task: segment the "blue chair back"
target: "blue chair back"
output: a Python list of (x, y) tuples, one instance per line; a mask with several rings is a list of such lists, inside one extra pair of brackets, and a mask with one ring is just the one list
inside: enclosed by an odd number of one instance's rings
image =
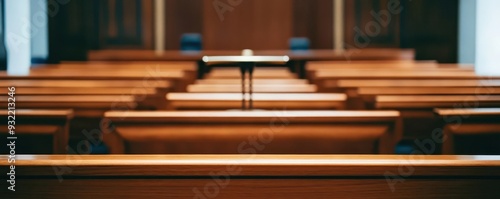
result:
[(186, 33), (181, 36), (181, 51), (201, 51), (202, 49), (202, 38), (201, 34), (197, 33)]
[(309, 50), (310, 48), (310, 42), (308, 38), (304, 37), (294, 37), (289, 40), (290, 50), (295, 51), (300, 51)]

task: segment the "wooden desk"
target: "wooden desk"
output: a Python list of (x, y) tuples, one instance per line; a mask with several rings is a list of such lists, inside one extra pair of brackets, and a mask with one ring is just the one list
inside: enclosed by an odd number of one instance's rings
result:
[[(285, 84), (268, 84), (266, 85), (262, 84), (252, 85), (253, 92), (256, 93), (314, 93), (318, 91), (316, 85), (304, 84), (297, 84), (293, 85)], [(242, 91), (241, 85), (221, 84), (194, 84), (187, 87), (187, 91), (191, 93), (241, 93)], [(249, 90), (248, 85), (245, 90), (247, 91)]]
[[(295, 74), (291, 73), (287, 68), (258, 68), (258, 67), (254, 69), (253, 76), (254, 79), (293, 79), (297, 78)], [(217, 69), (213, 69), (208, 73), (205, 76), (206, 79), (230, 79), (241, 78), (241, 73), (239, 69), (233, 68), (215, 68)]]
[[(37, 109), (39, 110), (17, 109), (15, 111), (15, 130), (14, 128), (15, 135), (10, 135), (7, 126), (6, 127), (8, 113), (6, 108), (5, 111), (0, 111), (0, 115), (2, 124), (0, 126), (0, 132), (4, 135), (19, 137), (16, 141), (16, 154), (32, 154), (55, 153), (63, 154), (66, 153), (66, 146), (68, 146), (70, 121), (74, 116), (72, 110), (45, 110)], [(52, 143), (43, 143), (39, 140), (36, 140), (37, 136), (42, 136), (45, 135), (50, 135), (52, 138)], [(7, 147), (3, 147), (2, 152), (4, 154), (8, 154)]]
[(430, 87), (437, 87), (435, 88), (444, 87), (466, 87), (487, 88), (500, 87), (500, 80), (493, 80), (489, 79), (483, 80), (463, 80), (443, 79), (421, 80), (409, 80), (401, 79), (403, 80), (383, 79), (372, 80), (360, 79), (351, 79), (349, 80), (339, 80), (325, 81), (324, 86), (328, 88), (333, 88), (337, 87), (344, 88), (370, 87)]
[(157, 69), (135, 71), (131, 70), (118, 71), (112, 70), (98, 70), (100, 71), (85, 70), (31, 70), (29, 75), (23, 76), (15, 76), (9, 75), (4, 71), (0, 71), (0, 77), (4, 80), (115, 80), (138, 81), (142, 81), (142, 84), (151, 84), (160, 81), (169, 81), (173, 83), (178, 91), (184, 91), (187, 84), (191, 83), (193, 81), (188, 81), (186, 72), (174, 70), (162, 70), (157, 68)]
[[(293, 60), (360, 60), (413, 60), (416, 52), (412, 49), (395, 49), (397, 48), (373, 49), (367, 48), (365, 49), (348, 49), (342, 52), (331, 50), (315, 50), (301, 51), (279, 50), (258, 50), (254, 51), (254, 55), (287, 55)], [(196, 61), (201, 60), (203, 56), (234, 55), (241, 55), (241, 50), (208, 50), (196, 52), (184, 52), (177, 50), (170, 50), (164, 51), (161, 55), (157, 55), (155, 51), (151, 50), (97, 50), (88, 52), (88, 61)]]
[(159, 71), (181, 71), (185, 73), (185, 81), (192, 82), (196, 79), (197, 70), (197, 66), (196, 62), (68, 62), (70, 63), (56, 64), (48, 64), (34, 65), (31, 69), (38, 72), (49, 71), (53, 70), (58, 71), (70, 71), (81, 72), (85, 73), (89, 71), (99, 71), (100, 73), (105, 72), (107, 73), (115, 71), (134, 71), (141, 72), (150, 71), (150, 73), (156, 73)]
[(500, 95), (500, 87), (494, 87), (490, 88), (484, 87), (361, 87), (357, 89), (357, 93), (362, 96), (390, 95), (477, 95)]
[[(305, 78), (305, 66), (307, 61), (322, 61), (337, 60), (343, 61), (360, 60), (413, 60), (415, 56), (415, 51), (412, 49), (397, 49), (393, 48), (379, 49), (348, 49), (344, 51), (326, 50), (293, 51), (287, 50), (270, 50), (254, 51), (254, 55), (271, 55), (282, 56), (287, 55), (290, 59), (289, 66), (292, 71), (297, 73), (299, 78)], [(89, 51), (88, 56), (88, 60), (93, 61), (198, 61), (200, 76), (201, 78), (205, 70), (205, 66), (201, 60), (203, 56), (241, 55), (241, 51), (239, 50), (220, 51), (208, 50), (196, 52), (185, 52), (174, 50), (165, 51), (159, 55), (154, 51), (150, 50), (100, 50), (96, 51)]]
[[(253, 82), (254, 85), (265, 84), (263, 85), (270, 84), (280, 84), (299, 85), (308, 84), (308, 81), (304, 79), (254, 79)], [(195, 84), (225, 84), (223, 85), (230, 84), (228, 85), (235, 84), (241, 84), (241, 78), (225, 79), (215, 79), (211, 78), (213, 79), (201, 79), (196, 81)]]
[[(118, 96), (114, 95), (97, 95), (93, 96), (79, 95), (44, 95), (38, 96), (22, 95), (20, 96), (16, 96), (16, 107), (21, 107), (24, 109), (74, 109), (75, 117), (102, 117), (104, 112), (108, 110), (121, 110), (125, 108), (134, 109), (137, 105), (135, 96), (125, 95)], [(7, 96), (0, 96), (0, 101), (7, 101)], [(1, 103), (0, 107), (5, 108), (7, 107), (7, 103)]]
[[(345, 106), (346, 94), (324, 93), (272, 93), (255, 93), (253, 96), (253, 105), (255, 109), (283, 109), (308, 110), (313, 109), (317, 110), (336, 109), (343, 109)], [(189, 110), (216, 110), (237, 109), (241, 108), (241, 104), (242, 94), (232, 93), (169, 93), (166, 98), (170, 108), (172, 109)], [(249, 99), (248, 95), (246, 95), (246, 101), (250, 100)]]
[(55, 88), (125, 88), (134, 89), (151, 88), (172, 89), (174, 85), (170, 81), (150, 80), (85, 80), (61, 80), (57, 79), (53, 80), (43, 80), (31, 79), (27, 79), (17, 80), (0, 80), (0, 87), (6, 87), (13, 86), (17, 88), (21, 87), (32, 88), (42, 88), (46, 87)]
[(312, 61), (307, 63), (306, 70), (311, 71), (315, 70), (330, 69), (378, 69), (383, 68), (381, 69), (396, 68), (398, 69), (403, 68), (414, 68), (425, 69), (438, 68), (439, 64), (435, 61), (426, 61), (404, 60), (373, 60), (369, 61)]
[(498, 140), (500, 140), (500, 108), (474, 108), (472, 109), (436, 109), (435, 112), (438, 116), (442, 118), (442, 127), (443, 133), (447, 138), (443, 145), (443, 154), (500, 154), (500, 147), (498, 144)]
[(375, 107), (381, 109), (421, 109), (444, 108), (449, 108), (458, 106), (462, 106), (468, 105), (468, 106), (491, 107), (500, 106), (500, 95), (385, 95), (383, 96), (376, 96), (375, 101)]
[(114, 134), (105, 134), (105, 141), (114, 153), (168, 153), (204, 154), (219, 153), (229, 153), (234, 154), (255, 151), (255, 153), (288, 154), (299, 153), (303, 154), (328, 153), (393, 153), (395, 144), (401, 137), (399, 120), (399, 113), (395, 111), (289, 111), (285, 109), (279, 109), (272, 111), (175, 111), (147, 112), (143, 111), (125, 112), (106, 112), (105, 117), (110, 120), (115, 128)]
[[(16, 193), (8, 190), (4, 179), (5, 188), (0, 190), (0, 194), (8, 198), (38, 198), (42, 197), (58, 199), (75, 198), (203, 198), (215, 197), (221, 199), (236, 198), (269, 198), (273, 199), (282, 198), (298, 199), (307, 198), (385, 198), (392, 199), (404, 197), (409, 198), (448, 199), (483, 198), (494, 198), (500, 194), (500, 158), (496, 156), (429, 156), (339, 155), (142, 155), (138, 156), (124, 155), (61, 156), (19, 155), (16, 162), (16, 177), (23, 180), (16, 180)], [(0, 167), (8, 168), (7, 156), (0, 156)], [(54, 169), (60, 171), (61, 182), (54, 173)], [(2, 174), (2, 179), (8, 177)]]

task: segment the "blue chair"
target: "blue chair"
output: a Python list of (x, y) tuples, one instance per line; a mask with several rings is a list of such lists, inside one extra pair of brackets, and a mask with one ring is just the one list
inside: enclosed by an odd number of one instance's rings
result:
[(180, 46), (181, 51), (201, 51), (202, 49), (202, 38), (201, 34), (197, 33), (186, 33), (181, 36), (181, 48)]
[(310, 41), (308, 38), (304, 37), (294, 37), (289, 40), (290, 50), (295, 51), (305, 51), (310, 49)]

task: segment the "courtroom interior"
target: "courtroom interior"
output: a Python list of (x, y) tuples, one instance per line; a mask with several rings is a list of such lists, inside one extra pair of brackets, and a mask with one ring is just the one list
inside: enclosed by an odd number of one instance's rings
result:
[(0, 198), (194, 198), (198, 199), (231, 198), (500, 198), (500, 111), (500, 22), (500, 1), (496, 0), (0, 0), (0, 144)]

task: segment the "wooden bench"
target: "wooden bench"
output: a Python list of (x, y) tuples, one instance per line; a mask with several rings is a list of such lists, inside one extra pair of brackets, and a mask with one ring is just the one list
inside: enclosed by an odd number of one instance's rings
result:
[(385, 95), (383, 96), (376, 96), (375, 101), (375, 108), (382, 109), (421, 109), (444, 108), (451, 108), (459, 106), (466, 106), (464, 105), (483, 107), (491, 107), (500, 106), (500, 95)]
[[(126, 95), (117, 96), (113, 95), (98, 95), (94, 96), (76, 95), (46, 95), (38, 96), (22, 95), (20, 96), (16, 96), (16, 106), (25, 109), (74, 109), (74, 113), (75, 117), (89, 117), (93, 118), (98, 117), (102, 117), (104, 112), (110, 110), (135, 109), (137, 106), (136, 100), (134, 96)], [(7, 96), (0, 96), (0, 101), (7, 101)], [(2, 103), (0, 107), (5, 108), (7, 107), (7, 103)]]
[(0, 71), (0, 77), (4, 80), (112, 80), (141, 81), (145, 84), (157, 82), (168, 81), (175, 85), (176, 90), (184, 91), (187, 84), (192, 83), (186, 80), (186, 73), (182, 71), (151, 69), (153, 70), (136, 71), (126, 70), (122, 71), (104, 70), (95, 71), (91, 70), (61, 70), (63, 71), (55, 70), (31, 70), (29, 75), (9, 75), (4, 71)]
[(500, 154), (500, 146), (497, 141), (500, 140), (500, 108), (472, 108), (470, 109), (436, 109), (435, 111), (438, 116), (442, 118), (442, 128), (444, 136), (446, 136), (446, 140), (443, 144), (443, 154)]
[(31, 69), (35, 71), (46, 71), (50, 70), (63, 71), (90, 71), (88, 70), (97, 71), (153, 71), (157, 70), (166, 71), (172, 70), (173, 71), (183, 71), (186, 75), (185, 80), (191, 82), (196, 79), (197, 66), (197, 62), (140, 62), (134, 61), (136, 62), (64, 62), (60, 64), (48, 64), (34, 65)]
[[(268, 198), (272, 199), (285, 198), (295, 199), (310, 198), (385, 198), (389, 199), (404, 198), (452, 199), (461, 198), (493, 198), (500, 194), (500, 156), (424, 156), (356, 155), (351, 156), (339, 155), (146, 155), (114, 155), (70, 156), (18, 155), (16, 159), (16, 181), (15, 192), (8, 190), (7, 174), (2, 175), (5, 187), (0, 190), (0, 194), (6, 198), (38, 198), (43, 197), (56, 199), (111, 198), (216, 198), (224, 199), (243, 198)], [(0, 157), (0, 167), (9, 168), (8, 157), (4, 155)]]
[(365, 96), (388, 95), (476, 95), (474, 94), (483, 95), (500, 95), (500, 87), (490, 87), (492, 88), (484, 87), (361, 87), (356, 89), (359, 95)]
[[(8, 116), (13, 114), (8, 114), (7, 108), (5, 111), (0, 111), (0, 115), (2, 124), (0, 126), (0, 133), (4, 135), (4, 139), (7, 139), (7, 144), (11, 141), (15, 141), (16, 145), (15, 152), (18, 154), (30, 154), (59, 153), (63, 154), (66, 153), (66, 146), (68, 145), (70, 121), (73, 117), (73, 110), (39, 110), (18, 109), (14, 111), (15, 115), (14, 120), (8, 120)], [(11, 135), (7, 125), (7, 121), (15, 121), (14, 128), (12, 130), (15, 134)], [(2, 147), (2, 154), (9, 154), (8, 147)], [(9, 140), (6, 137), (17, 137), (17, 139)], [(48, 139), (44, 139), (47, 137), (51, 137)]]
[(327, 88), (346, 88), (369, 87), (500, 87), (500, 80), (464, 80), (442, 79), (416, 80), (404, 79), (397, 80), (389, 79), (368, 80), (364, 79), (352, 79), (350, 80), (329, 80), (324, 82), (323, 86)]
[(393, 153), (395, 144), (401, 138), (399, 119), (399, 113), (395, 111), (288, 111), (284, 108), (272, 111), (176, 111), (148, 112), (142, 111), (130, 112), (106, 112), (105, 117), (110, 120), (115, 130), (112, 134), (105, 134), (104, 140), (111, 149), (111, 153), (168, 153), (204, 154), (219, 153), (262, 153), (283, 154), (306, 153), (310, 154), (321, 153)]
[[(341, 109), (345, 108), (346, 94), (327, 93), (255, 93), (253, 96), (253, 107), (257, 109), (291, 109), (308, 110), (313, 109), (317, 110), (336, 109)], [(242, 102), (242, 94), (238, 93), (168, 93), (166, 97), (167, 98), (168, 108), (176, 110), (209, 110), (232, 109), (237, 109), (241, 108)], [(249, 98), (246, 94), (246, 102), (248, 102)]]
[[(106, 122), (103, 120), (104, 112), (111, 110), (116, 110), (125, 111), (139, 109), (137, 108), (150, 110), (155, 108), (151, 107), (142, 107), (138, 105), (136, 96), (127, 95), (40, 95), (36, 96), (28, 95), (20, 95), (16, 97), (16, 107), (26, 109), (72, 109), (74, 112), (74, 119), (71, 120), (69, 141), (71, 149), (75, 151), (80, 147), (79, 145), (89, 139), (84, 133), (85, 131), (90, 132), (97, 131), (102, 133), (105, 129), (102, 128)], [(7, 103), (1, 103), (0, 108), (7, 109)], [(7, 96), (0, 96), (0, 101), (7, 101)]]
[[(304, 79), (254, 79), (253, 82), (254, 85), (263, 84), (288, 84), (292, 85), (301, 84), (308, 84), (308, 81)], [(195, 84), (241, 84), (241, 78), (227, 79), (215, 79), (211, 78), (213, 79), (200, 79), (195, 82)]]
[[(261, 84), (257, 84), (252, 86), (253, 92), (258, 93), (313, 93), (318, 91), (316, 85), (304, 84), (298, 84), (293, 85), (285, 84), (266, 84), (268, 85)], [(187, 87), (187, 91), (191, 93), (240, 93), (242, 92), (242, 86), (237, 84), (233, 85), (227, 84), (194, 84)], [(248, 83), (246, 89), (248, 93), (249, 89)]]
[[(258, 79), (293, 79), (297, 78), (297, 76), (289, 71), (288, 68), (264, 68), (256, 67), (254, 70), (253, 74), (253, 78)], [(213, 78), (218, 79), (230, 79), (241, 78), (241, 73), (239, 69), (240, 68), (213, 68), (209, 73), (205, 75), (205, 78), (209, 79)]]

